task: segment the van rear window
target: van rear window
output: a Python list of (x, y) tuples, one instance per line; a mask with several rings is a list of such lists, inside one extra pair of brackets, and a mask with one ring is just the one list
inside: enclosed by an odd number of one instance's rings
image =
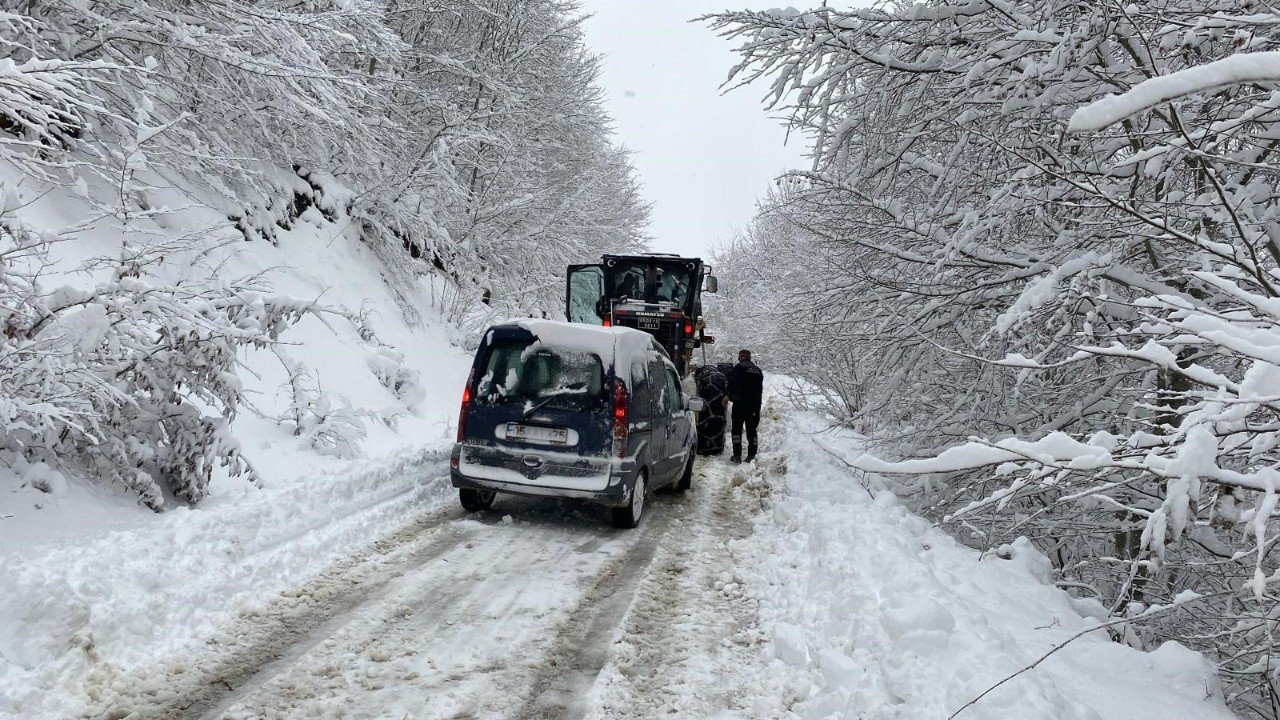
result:
[(542, 406), (584, 409), (597, 406), (607, 400), (603, 362), (593, 353), (547, 347), (536, 341), (499, 340), (490, 345), (484, 370), (476, 388), (476, 399), (494, 404), (508, 402), (537, 403)]

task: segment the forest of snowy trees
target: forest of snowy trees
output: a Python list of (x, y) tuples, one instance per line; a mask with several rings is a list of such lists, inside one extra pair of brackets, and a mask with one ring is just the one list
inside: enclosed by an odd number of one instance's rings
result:
[[(229, 277), (215, 251), (223, 243), (275, 243), (277, 233), (306, 217), (357, 238), (383, 260), (383, 275), (392, 286), (407, 287), (424, 274), (440, 277), (446, 317), (478, 323), (477, 310), (502, 318), (559, 308), (564, 264), (641, 245), (648, 213), (626, 152), (612, 142), (596, 79), (599, 64), (584, 46), (576, 4), (559, 0), (201, 0), (7, 0), (0, 3), (0, 379), (0, 463), (40, 483), (50, 467), (125, 485), (156, 510), (175, 500), (194, 504), (207, 494), (216, 465), (252, 478), (254, 471), (227, 426), (244, 404), (236, 357), (241, 348), (271, 346), (286, 327), (311, 313), (353, 323), (373, 338), (359, 312), (271, 293), (269, 277)], [(281, 354), (295, 387), (297, 432), (313, 432), (315, 445), (338, 453), (359, 431), (330, 422), (325, 399), (298, 389), (307, 370)], [(78, 199), (92, 208), (80, 221), (51, 232), (23, 220), (32, 203), (51, 195)], [(407, 398), (415, 381), (392, 349), (382, 349), (370, 363), (388, 388)], [(186, 210), (199, 207), (215, 221), (195, 228)], [(412, 324), (422, 310), (405, 301), (399, 309)], [(106, 250), (81, 238), (110, 235)]]
[(788, 113), (795, 133), (813, 141), (813, 166), (780, 180), (750, 227), (721, 255), (724, 323), (733, 326), (765, 308), (776, 318), (760, 344), (778, 367), (823, 386), (829, 411), (872, 434), (881, 449), (857, 462), (862, 469), (898, 473), (900, 495), (974, 546), (997, 552), (1018, 535), (1032, 538), (1054, 563), (1060, 584), (1113, 620), (1116, 639), (1146, 648), (1176, 638), (1218, 660), (1228, 700), (1243, 716), (1280, 717), (1275, 638), (1280, 601), (1275, 513), (1280, 412), (1280, 60), (1276, 54), (1280, 13), (1270, 3), (1245, 1), (934, 2), (869, 9), (724, 13), (706, 21), (738, 44), (741, 61), (731, 80), (770, 82), (772, 105)]
[[(970, 545), (1001, 554), (1016, 537), (1030, 537), (1056, 566), (1056, 579), (1123, 642), (1147, 649), (1174, 638), (1218, 660), (1227, 698), (1242, 716), (1280, 718), (1277, 486), (1280, 477), (1280, 9), (1250, 0), (929, 1), (856, 10), (727, 12), (704, 20), (740, 47), (731, 83), (764, 82), (798, 138), (813, 143), (813, 166), (779, 179), (749, 227), (715, 259), (721, 283), (716, 332), (750, 341), (771, 371), (808, 381), (836, 420), (865, 431), (878, 445), (859, 467), (895, 475), (900, 496)], [(229, 426), (246, 403), (236, 360), (246, 348), (268, 348), (307, 315), (350, 324), (377, 344), (367, 316), (271, 291), (271, 277), (228, 275), (217, 249), (230, 243), (269, 244), (305, 218), (349, 230), (378, 257), (388, 284), (406, 289), (424, 275), (439, 279), (445, 316), (459, 325), (559, 309), (565, 264), (642, 246), (648, 213), (626, 151), (614, 143), (573, 0), (0, 0), (0, 466), (45, 483), (51, 467), (127, 487), (152, 510), (205, 498), (216, 468), (254, 477)], [(295, 388), (294, 425), (338, 454), (351, 436), (319, 394)], [(75, 198), (93, 211), (54, 231), (23, 215), (47, 195)], [(392, 348), (377, 347), (370, 365), (385, 385), (410, 403), (417, 379)], [(292, 383), (306, 377), (304, 364), (281, 355)], [(421, 311), (406, 294), (398, 311), (415, 323)], [(214, 222), (192, 225), (190, 208), (210, 209)]]

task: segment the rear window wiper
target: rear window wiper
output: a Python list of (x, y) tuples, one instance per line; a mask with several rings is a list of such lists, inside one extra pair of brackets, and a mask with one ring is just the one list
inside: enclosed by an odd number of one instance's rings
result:
[(551, 395), (533, 405), (522, 414), (522, 419), (527, 419), (535, 412), (543, 407), (558, 396), (555, 395)]
[(544, 398), (523, 412), (522, 419), (526, 419), (535, 412), (543, 407), (556, 398), (565, 395), (577, 394), (581, 391), (585, 391), (586, 387), (584, 383), (580, 385), (564, 387), (552, 392)]

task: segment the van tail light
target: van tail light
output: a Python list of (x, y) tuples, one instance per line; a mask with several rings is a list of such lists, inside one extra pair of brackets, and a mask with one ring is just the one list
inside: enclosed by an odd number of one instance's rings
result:
[(457, 425), (457, 441), (462, 442), (465, 437), (465, 426), (466, 418), (472, 396), (471, 389), (474, 376), (474, 367), (469, 374), (463, 391)]
[(613, 447), (615, 456), (620, 458), (625, 457), (628, 434), (628, 393), (623, 380), (615, 378), (613, 386)]
[(691, 319), (686, 318), (684, 321), (684, 334), (687, 336), (692, 335), (693, 329), (693, 324)]
[(611, 327), (612, 324), (610, 316), (605, 316), (602, 320), (602, 326), (607, 327)]

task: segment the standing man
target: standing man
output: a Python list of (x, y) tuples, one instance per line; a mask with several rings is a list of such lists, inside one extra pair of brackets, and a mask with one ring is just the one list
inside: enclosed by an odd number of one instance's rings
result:
[(757, 451), (757, 430), (760, 418), (763, 390), (763, 372), (751, 361), (751, 350), (741, 349), (738, 355), (738, 363), (728, 374), (728, 391), (724, 402), (732, 401), (732, 444), (733, 454), (730, 460), (735, 463), (742, 462), (742, 433), (745, 424), (748, 447), (745, 460), (749, 462), (753, 460)]

